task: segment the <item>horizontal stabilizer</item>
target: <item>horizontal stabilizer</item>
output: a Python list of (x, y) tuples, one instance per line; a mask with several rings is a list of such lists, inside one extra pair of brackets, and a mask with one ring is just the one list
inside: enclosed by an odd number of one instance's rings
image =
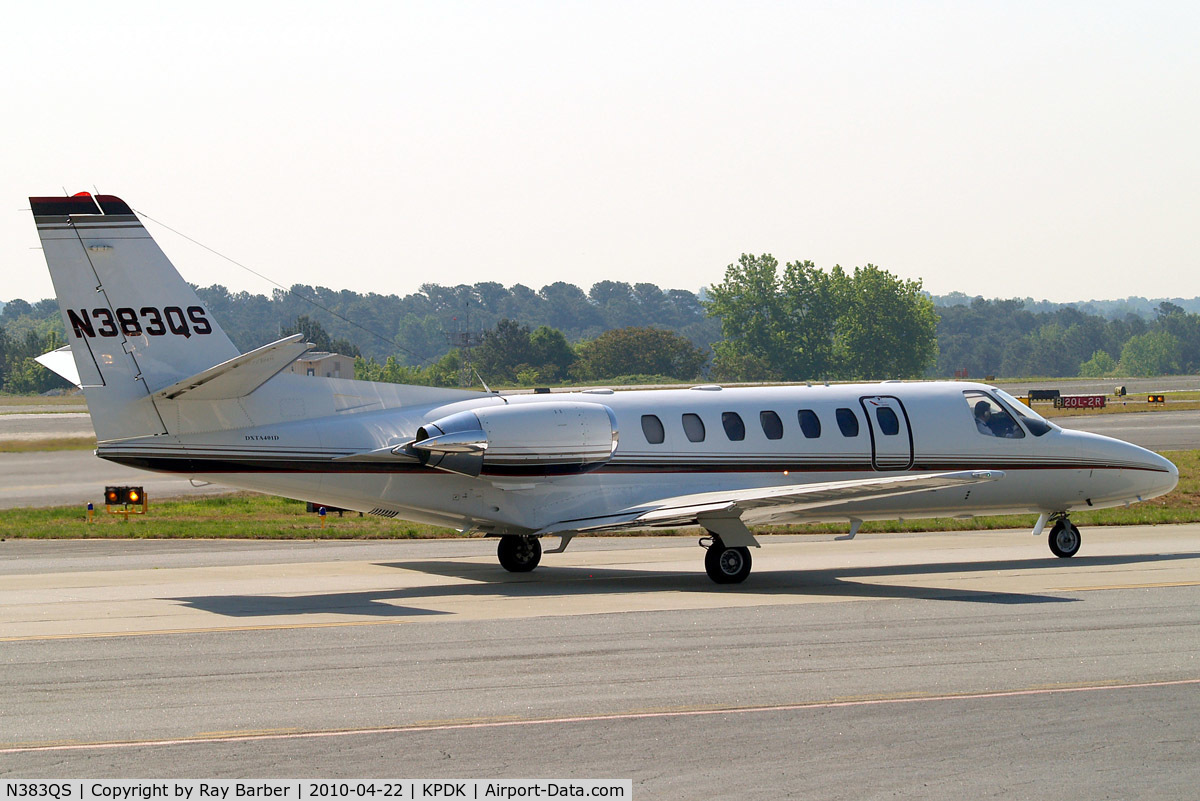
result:
[(80, 377), (70, 345), (65, 345), (57, 349), (35, 357), (35, 361), (76, 386), (81, 386)]
[(297, 333), (228, 360), (158, 391), (152, 396), (157, 400), (174, 400), (186, 395), (186, 400), (220, 400), (240, 398), (250, 394), (314, 346), (310, 343), (305, 342), (303, 334)]
[(333, 458), (333, 462), (398, 462), (419, 463), (419, 459), (405, 450), (409, 443), (396, 446), (387, 446), (373, 450)]

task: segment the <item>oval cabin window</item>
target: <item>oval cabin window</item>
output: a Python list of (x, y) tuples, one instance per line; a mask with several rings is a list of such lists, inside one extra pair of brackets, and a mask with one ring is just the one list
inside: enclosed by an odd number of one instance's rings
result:
[(894, 411), (890, 408), (886, 407), (881, 407), (876, 409), (876, 417), (879, 424), (880, 430), (885, 436), (896, 436), (899, 432), (900, 426), (898, 418)]
[(741, 441), (745, 439), (746, 429), (743, 421), (739, 414), (735, 412), (722, 412), (722, 423), (726, 434), (729, 440), (734, 441)]
[(773, 411), (762, 411), (760, 414), (760, 422), (764, 435), (770, 440), (780, 440), (783, 436), (783, 424), (778, 414)]
[(819, 419), (814, 411), (807, 409), (801, 409), (798, 413), (798, 418), (802, 433), (807, 438), (819, 438), (821, 434), (821, 424)]
[(648, 443), (653, 444), (660, 444), (664, 442), (665, 436), (665, 431), (663, 425), (658, 417), (654, 415), (643, 415), (641, 418), (641, 424), (644, 435)]
[(859, 432), (859, 422), (852, 409), (842, 407), (836, 410), (835, 414), (836, 420), (843, 436), (850, 438), (858, 436)]

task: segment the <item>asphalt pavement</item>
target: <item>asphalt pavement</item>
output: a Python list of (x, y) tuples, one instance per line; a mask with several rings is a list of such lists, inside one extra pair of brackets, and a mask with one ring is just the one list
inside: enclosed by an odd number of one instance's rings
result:
[(1166, 412), (1148, 412), (1053, 418), (1053, 422), (1065, 428), (1087, 431), (1124, 440), (1155, 451), (1200, 449), (1200, 410)]
[(0, 542), (0, 645), (6, 682), (0, 732), (0, 775), (31, 777), (522, 777), (633, 778), (635, 798), (1193, 798), (1200, 774), (1194, 751), (1200, 731), (1200, 526), (1089, 529), (1080, 555), (1068, 561), (1050, 558), (1044, 541), (1021, 531), (939, 535), (862, 535), (852, 543), (817, 537), (775, 537), (756, 553), (756, 571), (744, 585), (718, 588), (702, 574), (700, 550), (691, 538), (587, 538), (528, 575), (508, 574), (496, 565), (491, 541), (330, 543)]

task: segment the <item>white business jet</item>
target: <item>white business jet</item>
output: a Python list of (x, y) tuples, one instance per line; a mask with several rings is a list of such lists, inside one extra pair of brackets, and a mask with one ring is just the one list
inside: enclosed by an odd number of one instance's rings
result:
[(498, 537), (499, 563), (510, 572), (532, 571), (542, 558), (541, 537), (556, 535), (561, 553), (576, 534), (662, 527), (703, 526), (706, 571), (718, 583), (741, 583), (751, 572), (750, 548), (760, 545), (748, 526), (821, 521), (846, 522), (850, 539), (864, 520), (1032, 513), (1057, 557), (1071, 557), (1080, 547), (1080, 534), (1068, 517), (1074, 510), (1124, 505), (1167, 493), (1178, 483), (1177, 467), (1151, 451), (1111, 438), (1059, 429), (1001, 390), (982, 384), (942, 382), (621, 391), (597, 389), (580, 392), (502, 396), (494, 393), (305, 376), (280, 372), (311, 347), (297, 334), (241, 354), (156, 244), (128, 205), (117, 197), (84, 195), (29, 199), (63, 317), (76, 374), (87, 398), (102, 458), (134, 467)]

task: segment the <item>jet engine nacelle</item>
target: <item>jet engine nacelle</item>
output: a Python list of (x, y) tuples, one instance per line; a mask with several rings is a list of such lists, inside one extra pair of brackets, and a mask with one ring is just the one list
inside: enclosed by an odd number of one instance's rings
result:
[(587, 472), (607, 462), (616, 450), (618, 439), (616, 418), (611, 409), (601, 404), (574, 402), (540, 402), (489, 407), (456, 413), (420, 427), (409, 449), (427, 466), (476, 477), (482, 472), (501, 475), (560, 475)]

